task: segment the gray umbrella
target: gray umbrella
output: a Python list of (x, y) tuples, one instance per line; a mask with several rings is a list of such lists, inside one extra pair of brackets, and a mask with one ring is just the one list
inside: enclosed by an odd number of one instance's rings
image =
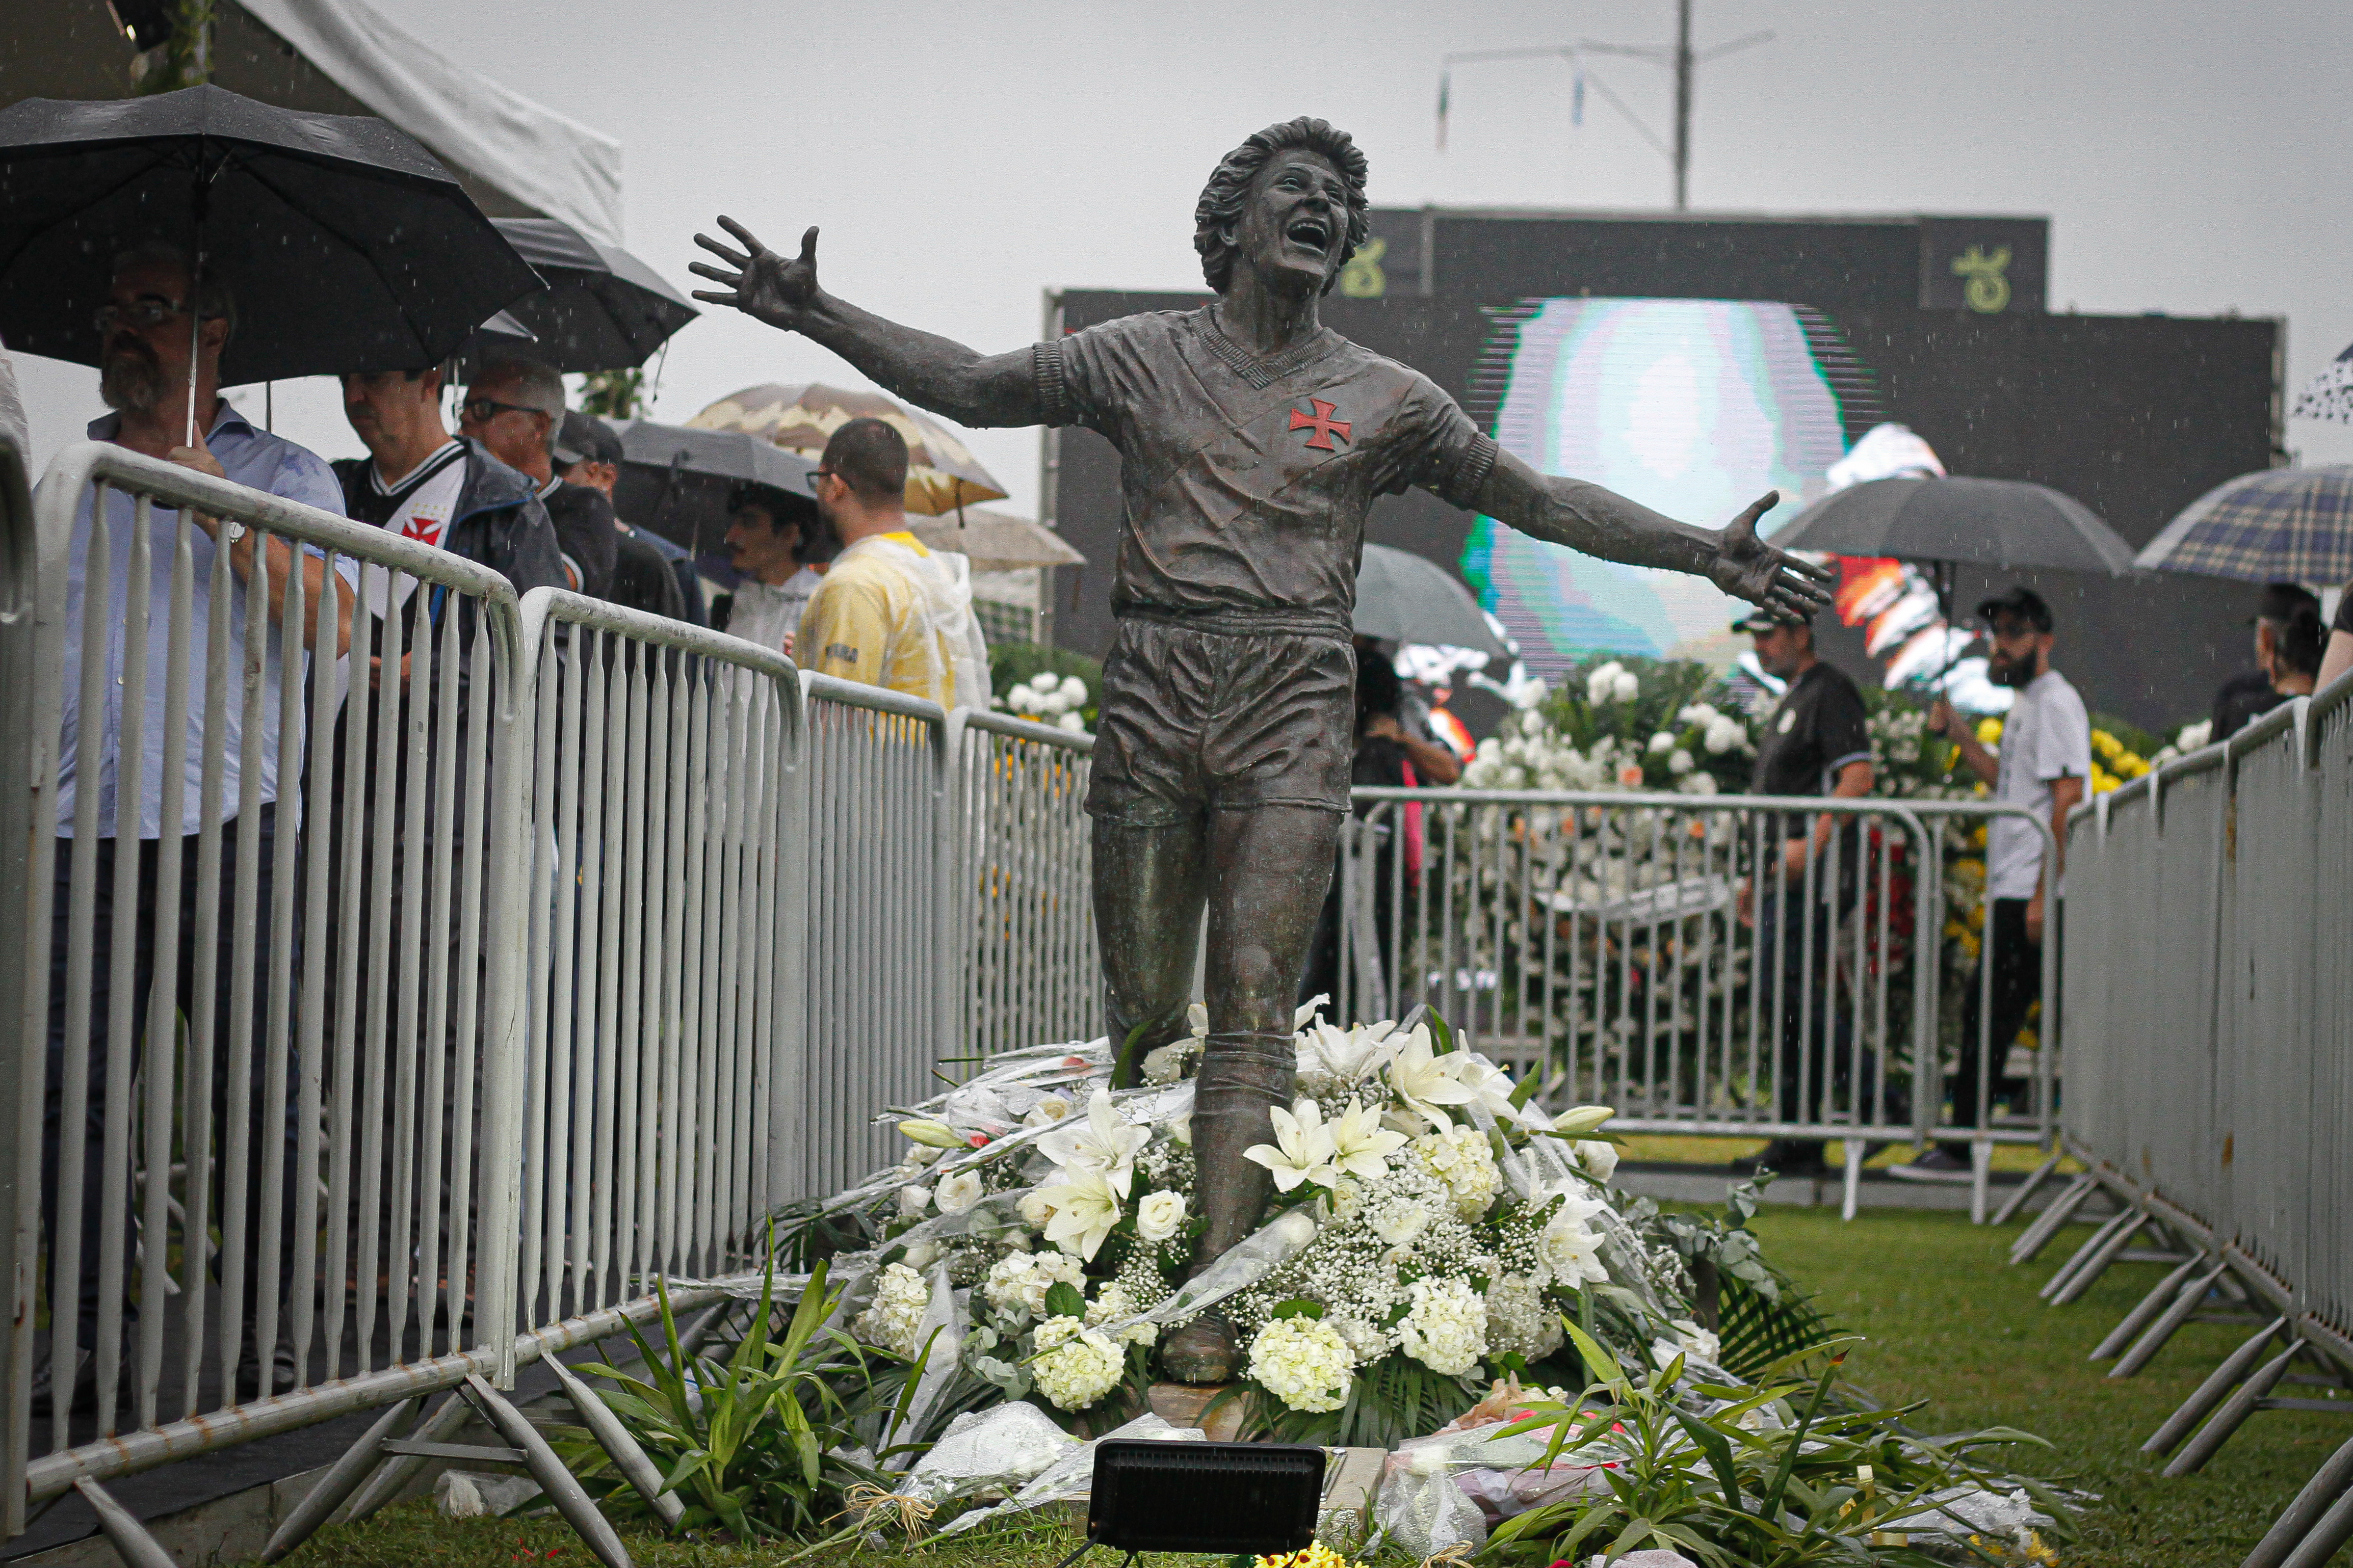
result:
[(1848, 487), (1812, 504), (1770, 536), (1778, 548), (1851, 556), (1890, 557), (1907, 561), (2071, 570), (2120, 576), (2133, 572), (2132, 547), (2080, 501), (2049, 487), (2021, 481), (1972, 478), (1890, 478)]
[(672, 426), (643, 420), (610, 422), (622, 442), (624, 461), (615, 497), (617, 510), (634, 526), (647, 527), (695, 553), (715, 548), (727, 527), (728, 503), (738, 485), (748, 482), (765, 486), (806, 523), (814, 524), (818, 511), (807, 482), (818, 465), (807, 457), (744, 432)]
[(1356, 633), (1398, 643), (1461, 647), (1506, 660), (1514, 656), (1496, 635), (1466, 587), (1431, 560), (1405, 551), (1367, 543), (1363, 547), (1353, 625)]

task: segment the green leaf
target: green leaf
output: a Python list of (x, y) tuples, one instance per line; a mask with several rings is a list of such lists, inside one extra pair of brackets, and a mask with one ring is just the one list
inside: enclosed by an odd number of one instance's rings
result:
[(1325, 1315), (1326, 1309), (1323, 1303), (1308, 1298), (1293, 1298), (1279, 1304), (1273, 1308), (1271, 1315), (1273, 1319), (1300, 1318), (1321, 1321)]
[(1435, 1006), (1426, 1009), (1425, 1020), (1431, 1033), (1433, 1056), (1440, 1056), (1452, 1052), (1456, 1048), (1454, 1033), (1445, 1018)]
[(1058, 1281), (1048, 1289), (1044, 1299), (1045, 1313), (1050, 1317), (1074, 1317), (1083, 1320), (1086, 1312), (1086, 1304), (1083, 1297), (1076, 1288), (1067, 1282)]
[(1670, 1413), (1708, 1460), (1726, 1504), (1737, 1508), (1741, 1495), (1730, 1445), (1722, 1433), (1708, 1422), (1677, 1408), (1669, 1405)]
[(1596, 1341), (1584, 1327), (1564, 1321), (1565, 1330), (1574, 1342), (1589, 1374), (1599, 1383), (1613, 1388), (1624, 1384), (1624, 1374), (1615, 1357)]

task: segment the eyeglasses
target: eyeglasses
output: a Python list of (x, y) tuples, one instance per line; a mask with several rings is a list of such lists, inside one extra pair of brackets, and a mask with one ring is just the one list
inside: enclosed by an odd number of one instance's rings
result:
[(94, 326), (102, 337), (111, 333), (119, 326), (128, 324), (142, 330), (152, 329), (183, 313), (185, 302), (154, 295), (144, 295), (127, 306), (110, 303), (98, 309), (93, 315)]
[(469, 397), (459, 407), (461, 417), (475, 423), (486, 423), (502, 412), (519, 412), (554, 418), (545, 410), (500, 402), (486, 396)]
[(806, 483), (811, 493), (821, 493), (823, 483), (828, 479), (837, 477), (834, 471), (819, 468), (806, 476)]

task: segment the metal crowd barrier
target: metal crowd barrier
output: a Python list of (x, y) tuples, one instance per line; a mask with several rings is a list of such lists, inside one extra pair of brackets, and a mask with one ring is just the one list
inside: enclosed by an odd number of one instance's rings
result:
[[(750, 1268), (777, 1205), (840, 1185), (895, 1152), (870, 1120), (883, 1105), (918, 1100), (956, 1058), (1097, 1028), (1082, 813), (1088, 739), (806, 673), (757, 646), (549, 589), (518, 602), (506, 580), (446, 552), (102, 444), (69, 448), (28, 499), (18, 451), (0, 448), (0, 1265), (13, 1326), (0, 1351), (0, 1534), (58, 1493), (231, 1444), (460, 1385), (485, 1409), (522, 1363), (651, 1316), (657, 1275), (720, 1280), (670, 1292), (680, 1309), (726, 1300), (725, 1277)], [(276, 607), (215, 554), (187, 508), (240, 522), (355, 590), (353, 656), (307, 660), (300, 587)], [(154, 713), (142, 746), (124, 746), (113, 794), (132, 803), (162, 757), (157, 823), (190, 826), (114, 857), (111, 795), (77, 788), (67, 837), (55, 830), (59, 776), (95, 780), (111, 721), (59, 735), (68, 671), (81, 713)], [(84, 555), (127, 562), (127, 602), (108, 603), (104, 568), (76, 645), (63, 637)], [(33, 1421), (34, 1371), (88, 1353), (92, 1388)], [(90, 538), (75, 539), (83, 497), (113, 495)], [(377, 1506), (396, 1486), (384, 1471), (349, 1506)], [(436, 1440), (464, 1408), (453, 1401), (419, 1430)], [(121, 684), (106, 687), (106, 653), (121, 644)]]
[(965, 972), (955, 989), (963, 1011), (956, 1032), (975, 1058), (1054, 1039), (1092, 1038), (1101, 1028), (1101, 977), (1091, 911), (1091, 829), (1083, 810), (1093, 737), (996, 713), (960, 710), (950, 718), (947, 747), (963, 795), (951, 815), (961, 834), (954, 887), (965, 904), (958, 918)]
[[(2021, 808), (1988, 803), (1359, 787), (1324, 940), (1335, 944), (1337, 1017), (1396, 1016), (1427, 1002), (1491, 1058), (1539, 1077), (1543, 1104), (1612, 1103), (1616, 1126), (1631, 1131), (1873, 1141), (1966, 1140), (1976, 1149), (1979, 1208), (1991, 1143), (2048, 1143), (2053, 1131), (2055, 1031), (2046, 1020), (2009, 1115), (1989, 1115), (2007, 1058), (1991, 1042), (1992, 1007), (1978, 1008), (1977, 1120), (1957, 1124), (1943, 1110), (1945, 1073), (1958, 1069), (1961, 990), (1969, 973), (1947, 974), (1945, 838), (2008, 814), (2050, 827)], [(1828, 814), (1835, 823), (1817, 853), (1794, 868), (1779, 846)], [(1989, 898), (1981, 885), (1970, 898), (1978, 931), (1990, 925)], [(2042, 995), (2053, 995), (2055, 943), (2044, 944)], [(1990, 964), (1978, 981), (1990, 998)]]
[[(2071, 1074), (2063, 1142), (2086, 1166), (2011, 1250), (2014, 1264), (2031, 1258), (2088, 1199), (2105, 1195), (2114, 1210), (2042, 1288), (2054, 1305), (2074, 1300), (2137, 1238), (2177, 1265), (2094, 1351), (2118, 1378), (2137, 1373), (2184, 1322), (2217, 1305), (2262, 1325), (2147, 1440), (2144, 1452), (2171, 1456), (2168, 1476), (2199, 1469), (2256, 1410), (2281, 1407), (2352, 1412), (2353, 1260), (2353, 918), (2338, 887), (2353, 859), (2353, 679), (2309, 699), (2295, 699), (2226, 742), (2170, 763), (2072, 816), (2066, 1002)], [(2353, 1441), (2320, 1469), (2246, 1562), (2249, 1568), (2316, 1565), (2353, 1535)], [(2285, 1382), (2333, 1385), (2338, 1396), (2317, 1401), (2275, 1391)]]

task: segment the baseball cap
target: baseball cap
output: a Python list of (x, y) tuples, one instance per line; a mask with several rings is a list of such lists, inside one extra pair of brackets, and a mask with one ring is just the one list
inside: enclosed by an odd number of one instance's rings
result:
[(610, 426), (598, 417), (574, 410), (565, 413), (552, 455), (556, 461), (568, 467), (585, 460), (618, 465), (623, 459), (621, 440)]
[(2039, 633), (2050, 633), (2053, 628), (2053, 618), (2048, 604), (2031, 589), (2021, 584), (2013, 586), (2002, 595), (1984, 600), (1976, 607), (1976, 618), (1990, 626), (1999, 616), (2007, 615), (2024, 620)]
[(1783, 627), (1810, 626), (1813, 624), (1811, 616), (1796, 616), (1757, 606), (1731, 624), (1731, 631), (1736, 634), (1754, 634)]
[(2264, 585), (2255, 615), (2249, 620), (2265, 619), (2282, 623), (2293, 623), (2300, 610), (2308, 606), (2317, 619), (2321, 602), (2316, 595), (2294, 582), (2275, 581)]

